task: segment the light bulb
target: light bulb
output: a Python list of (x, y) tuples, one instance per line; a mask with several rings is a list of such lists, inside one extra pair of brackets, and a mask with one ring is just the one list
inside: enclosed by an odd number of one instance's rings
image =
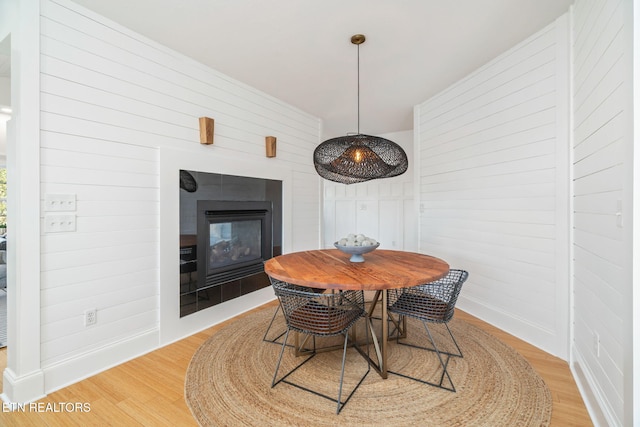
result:
[(363, 156), (361, 150), (360, 151), (359, 149), (354, 151), (354, 160), (356, 163), (360, 163), (363, 159)]

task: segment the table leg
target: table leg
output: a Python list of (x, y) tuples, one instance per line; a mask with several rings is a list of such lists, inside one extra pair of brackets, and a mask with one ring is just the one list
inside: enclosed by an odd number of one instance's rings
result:
[[(311, 353), (316, 352), (315, 348), (309, 349), (304, 348), (306, 345), (310, 335), (304, 333), (301, 341), (300, 332), (294, 331), (294, 353), (296, 357), (307, 355)], [(335, 348), (341, 348), (340, 346)]]
[(388, 317), (387, 308), (388, 296), (388, 292), (385, 288), (382, 292), (382, 304), (381, 311), (382, 313), (381, 317), (382, 321), (382, 349), (381, 354), (382, 362), (382, 366), (380, 366), (380, 374), (383, 379), (386, 379), (388, 375), (387, 370), (387, 355), (388, 333)]
[[(387, 361), (388, 335), (389, 334), (387, 305), (388, 299), (388, 290), (379, 290), (376, 291), (372, 306), (370, 307), (367, 319), (367, 323), (371, 333), (377, 359), (377, 363), (370, 358), (369, 358), (372, 368), (384, 379), (388, 378)], [(381, 312), (382, 332), (379, 341), (372, 321), (374, 308), (379, 301), (381, 296), (381, 305), (382, 303)]]
[(376, 290), (375, 293), (374, 297), (372, 301), (372, 305), (370, 307), (368, 314), (369, 317), (371, 318), (375, 309), (377, 304), (380, 297), (381, 292), (380, 290)]

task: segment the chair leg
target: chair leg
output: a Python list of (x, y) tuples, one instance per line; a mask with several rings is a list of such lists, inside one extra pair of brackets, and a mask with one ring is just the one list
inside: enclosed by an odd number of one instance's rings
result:
[(443, 354), (447, 354), (451, 356), (463, 358), (464, 357), (460, 348), (451, 331), (446, 322), (445, 324), (446, 328), (449, 333), (450, 336), (458, 351), (458, 353), (457, 354), (449, 353), (445, 353)]
[(272, 339), (267, 339), (267, 336), (273, 324), (278, 313), (281, 309), (281, 305), (278, 305), (267, 328), (263, 337), (263, 341), (265, 342), (276, 343), (278, 339), (280, 339), (286, 332), (286, 330), (281, 333), (274, 338)]
[[(444, 324), (457, 350), (457, 353), (455, 353), (439, 350), (440, 354), (456, 357), (463, 358), (462, 352), (449, 327), (447, 323)], [(400, 338), (406, 338), (406, 326), (402, 334), (396, 337), (396, 341), (398, 344), (429, 351), (436, 352), (435, 348), (431, 348), (417, 345), (400, 341)], [(402, 319), (406, 320), (406, 317), (401, 315), (398, 319)]]
[(370, 371), (371, 365), (369, 355), (369, 346), (370, 348), (368, 329), (365, 324), (365, 329), (367, 348), (367, 353), (366, 358), (362, 350), (358, 346), (357, 342), (354, 342), (354, 346), (357, 351), (362, 354), (367, 361), (368, 366), (366, 371), (359, 381), (357, 385), (353, 388), (351, 392), (344, 402), (341, 401), (341, 397), (343, 385), (343, 381), (346, 358), (346, 353), (348, 345), (348, 332), (345, 333), (345, 339), (343, 351), (343, 357), (342, 362), (340, 382), (338, 395), (337, 402), (337, 409), (336, 414), (339, 414), (341, 410), (347, 403), (354, 394), (366, 377)]
[[(440, 378), (440, 382), (437, 386), (441, 388), (449, 390), (454, 392), (456, 391), (451, 378), (447, 370), (448, 363), (451, 355), (447, 355), (446, 362), (445, 364), (441, 353), (438, 349), (433, 338), (429, 329), (426, 322), (424, 320), (422, 325), (424, 325), (430, 340), (436, 353), (441, 365), (443, 372)], [(448, 379), (451, 386), (451, 388), (444, 387), (443, 384), (445, 374)]]
[(316, 355), (315, 351), (308, 357), (302, 362), (281, 378), (277, 382), (276, 380), (277, 376), (281, 363), (284, 352), (285, 347), (287, 347), (287, 342), (290, 330), (291, 329), (287, 329), (284, 340), (282, 345), (279, 358), (276, 367), (273, 378), (271, 388), (275, 387), (278, 383), (283, 382), (283, 381), (287, 383), (286, 378), (307, 362)]
[(286, 330), (285, 337), (284, 342), (283, 342), (279, 357), (274, 374), (271, 387), (273, 388), (276, 384), (276, 379), (284, 352), (284, 348), (286, 347), (286, 343), (288, 339), (289, 331), (289, 329)]
[(347, 347), (348, 339), (348, 335), (349, 334), (345, 333), (345, 337), (343, 349), (343, 355), (342, 359), (341, 372), (337, 402), (337, 407), (336, 414), (340, 414), (341, 404), (341, 397), (343, 385), (344, 372), (345, 366)]
[[(315, 352), (281, 378), (276, 381), (284, 352), (287, 342), (290, 329), (287, 329), (280, 353), (275, 372), (273, 378), (271, 387), (274, 387), (281, 382), (285, 383), (327, 399), (337, 403), (336, 415), (340, 412), (351, 398), (369, 373), (371, 368), (368, 356), (370, 347), (368, 331), (366, 332), (367, 346), (367, 355), (366, 359), (368, 363), (367, 370), (345, 400), (341, 401), (346, 360), (346, 352), (348, 347), (349, 337), (349, 332), (345, 332), (345, 339), (343, 349), (343, 353), (340, 380), (337, 399), (323, 394), (287, 380), (288, 377), (317, 354)], [(356, 350), (364, 356), (364, 352), (358, 347), (357, 342), (354, 343)]]
[[(462, 357), (462, 354), (456, 341), (447, 325), (447, 328), (460, 354), (454, 354), (446, 352), (441, 352), (438, 348), (428, 326), (426, 321), (422, 321), (428, 336), (429, 340), (432, 344), (432, 348), (418, 346), (416, 345), (397, 342), (400, 344), (420, 349), (431, 351), (436, 353), (442, 369), (442, 374), (440, 375), (440, 379), (438, 383), (431, 382), (397, 372), (393, 371), (387, 371), (390, 373), (420, 382), (429, 385), (444, 389), (449, 391), (456, 392), (456, 390), (449, 373), (447, 369), (450, 357)], [(446, 376), (451, 387), (443, 386), (444, 378)], [(442, 357), (446, 354), (446, 359)]]

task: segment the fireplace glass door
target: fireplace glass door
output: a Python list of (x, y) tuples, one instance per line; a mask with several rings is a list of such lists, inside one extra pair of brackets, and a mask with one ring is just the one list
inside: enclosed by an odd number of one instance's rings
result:
[(236, 264), (259, 261), (263, 259), (262, 250), (262, 227), (261, 220), (252, 219), (244, 220), (219, 222), (213, 222), (209, 224), (209, 245), (210, 249), (209, 262), (209, 271), (219, 271), (219, 269), (226, 269)]
[(230, 201), (198, 201), (199, 212), (198, 221), (198, 264), (204, 268), (198, 268), (198, 290), (225, 283), (264, 271), (263, 263), (273, 255), (271, 202), (253, 201), (234, 202)]

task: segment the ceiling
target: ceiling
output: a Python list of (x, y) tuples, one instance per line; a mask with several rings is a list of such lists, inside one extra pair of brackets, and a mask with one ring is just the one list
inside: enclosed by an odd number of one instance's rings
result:
[(73, 0), (77, 3), (234, 78), (323, 119), (325, 138), (357, 131), (357, 48), (349, 41), (353, 34), (364, 33), (368, 39), (360, 48), (360, 132), (374, 134), (413, 129), (413, 106), (426, 100), (539, 30), (567, 11), (572, 0), (216, 0)]

